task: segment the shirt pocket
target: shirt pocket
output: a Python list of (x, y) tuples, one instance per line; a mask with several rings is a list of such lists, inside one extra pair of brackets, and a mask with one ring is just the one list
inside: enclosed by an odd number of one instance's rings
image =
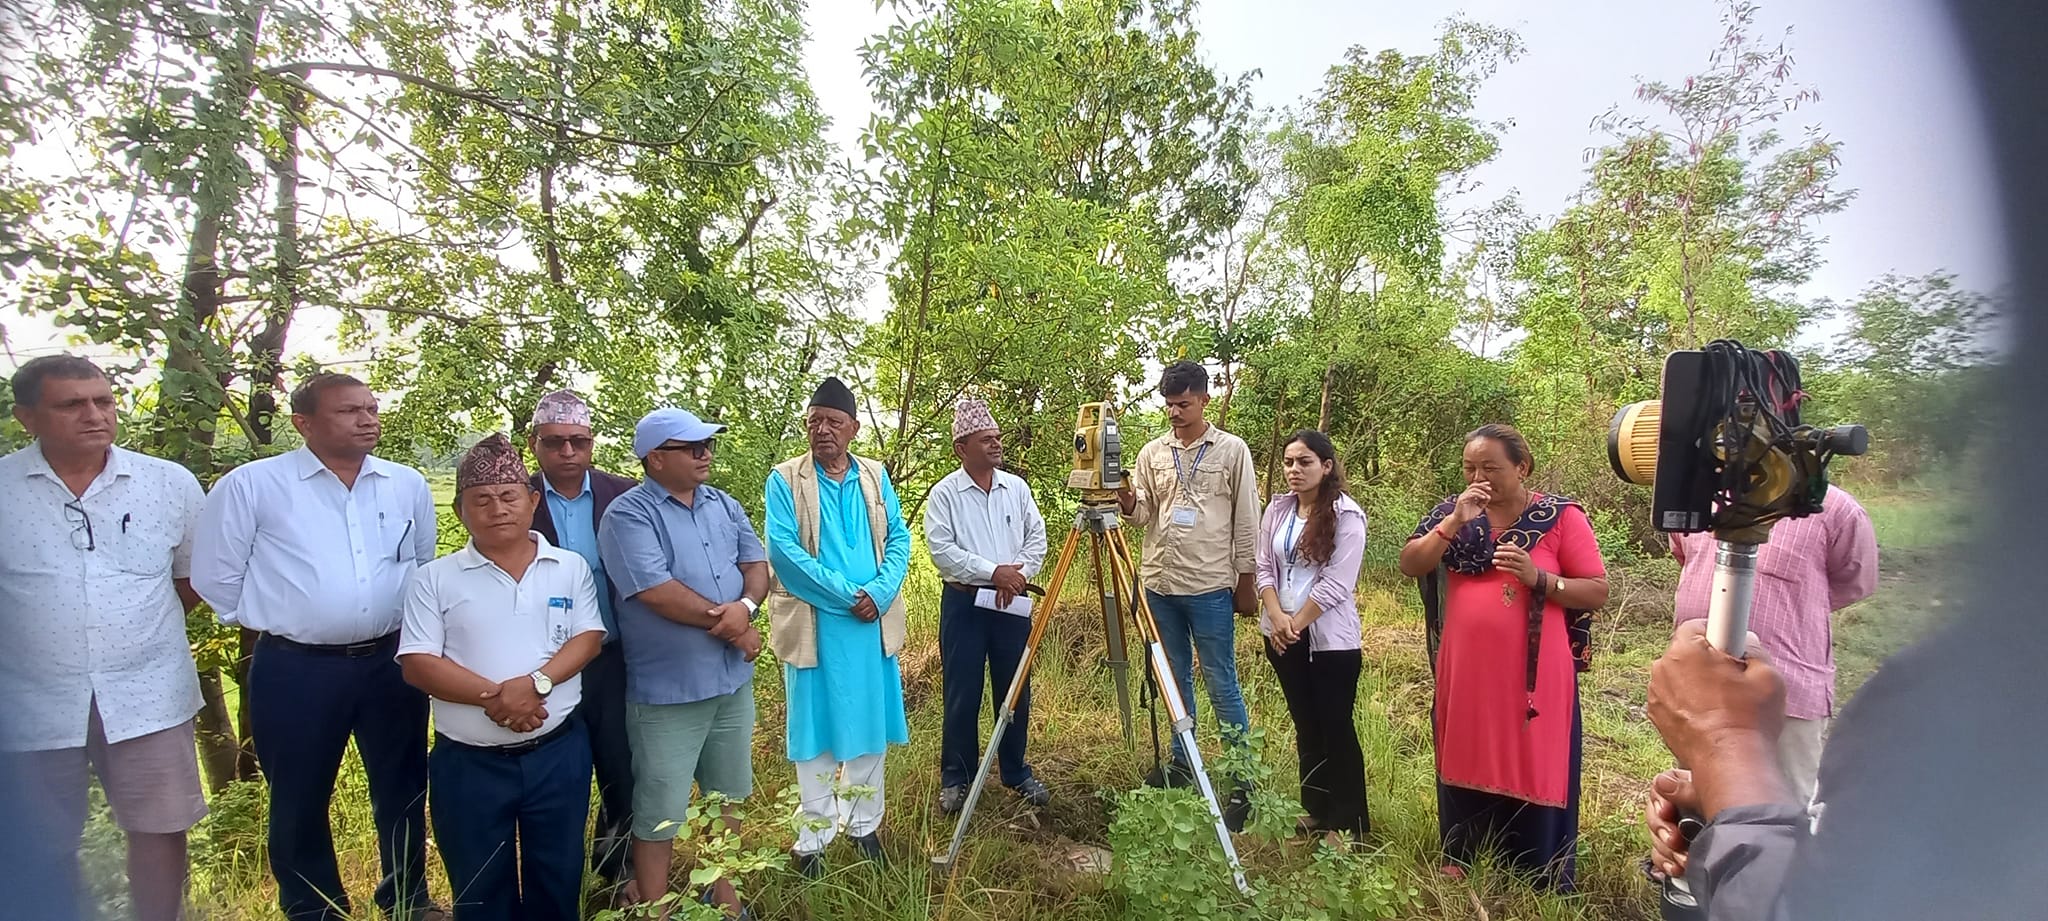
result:
[(551, 656), (567, 643), (577, 613), (574, 608), (574, 599), (572, 595), (563, 594), (540, 598), (543, 607), (539, 615), (544, 625), (543, 647)]
[(415, 561), (417, 557), (416, 544), (422, 523), (416, 520), (412, 509), (399, 507), (395, 501), (387, 501), (379, 511), (378, 518), (380, 527), (379, 546), (374, 549), (386, 559), (402, 563)]
[(144, 522), (125, 517), (114, 522), (114, 543), (112, 561), (117, 568), (126, 573), (143, 576), (159, 576), (170, 570), (175, 542), (159, 528), (148, 527)]

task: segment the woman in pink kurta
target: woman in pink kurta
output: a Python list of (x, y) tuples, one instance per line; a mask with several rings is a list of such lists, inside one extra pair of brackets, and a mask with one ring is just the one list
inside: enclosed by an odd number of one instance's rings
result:
[(1524, 438), (1510, 426), (1489, 424), (1468, 436), (1464, 454), (1465, 492), (1435, 508), (1419, 525), (1401, 556), (1402, 571), (1423, 581), (1436, 682), (1433, 726), (1437, 751), (1440, 833), (1452, 866), (1471, 863), (1479, 846), (1495, 845), (1512, 866), (1534, 873), (1541, 884), (1567, 892), (1573, 888), (1581, 743), (1576, 672), (1581, 667), (1588, 612), (1606, 602), (1604, 564), (1589, 522), (1577, 503), (1526, 488), (1533, 462)]

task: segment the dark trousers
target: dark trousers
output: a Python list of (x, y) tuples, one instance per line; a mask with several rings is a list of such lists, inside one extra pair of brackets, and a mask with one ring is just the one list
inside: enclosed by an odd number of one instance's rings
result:
[(1475, 862), (1482, 847), (1495, 847), (1511, 869), (1529, 874), (1535, 885), (1568, 894), (1575, 892), (1583, 745), (1582, 715), (1575, 687), (1566, 807), (1543, 807), (1514, 797), (1437, 783), (1440, 833), (1447, 858), (1467, 866)]
[(1264, 644), (1266, 656), (1277, 674), (1294, 727), (1299, 768), (1301, 805), (1316, 828), (1344, 832), (1363, 838), (1369, 829), (1364, 760), (1353, 717), (1357, 687), (1362, 665), (1361, 650), (1312, 651), (1306, 635), (1283, 654), (1274, 654), (1270, 643)]
[[(942, 591), (939, 637), (942, 662), (943, 715), (941, 787), (970, 784), (981, 759), (979, 723), (985, 669), (992, 693), (991, 712), (998, 714), (1025, 649), (1030, 630), (1030, 619), (974, 606), (975, 591), (946, 586)], [(1002, 783), (1014, 787), (1033, 777), (1025, 758), (1030, 700), (1028, 679), (1019, 699), (1014, 718), (997, 751)]]
[(626, 876), (630, 851), (630, 827), (633, 778), (625, 708), (626, 669), (620, 644), (616, 641), (605, 644), (600, 653), (582, 670), (582, 698), (575, 714), (587, 731), (599, 798), (595, 838), (591, 855), (591, 866), (608, 883), (616, 883)]
[(414, 909), (426, 905), (427, 697), (404, 682), (396, 659), (397, 633), (391, 634), (364, 655), (347, 655), (316, 652), (288, 646), (266, 636), (257, 643), (249, 671), (250, 718), (258, 760), (270, 789), (268, 836), (270, 865), (279, 888), (279, 906), (290, 921), (340, 921), (353, 915), (339, 875), (329, 819), (330, 802), (348, 741), (353, 735), (367, 778), (383, 876), (374, 894), (375, 904), (389, 915), (399, 908)]
[(532, 749), (517, 753), (472, 746), (438, 736), (430, 760), (435, 838), (450, 880), (455, 921), (575, 921), (580, 917), (584, 854), (584, 834), (590, 803), (591, 750), (585, 723), (571, 717), (561, 733)]

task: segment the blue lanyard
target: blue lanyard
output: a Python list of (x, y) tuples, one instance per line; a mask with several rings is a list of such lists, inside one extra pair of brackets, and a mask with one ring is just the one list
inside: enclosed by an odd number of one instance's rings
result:
[(1296, 553), (1295, 530), (1299, 517), (1290, 513), (1288, 517), (1288, 523), (1285, 538), (1287, 550), (1287, 560), (1289, 564), (1295, 563)]
[(1185, 497), (1188, 482), (1199, 469), (1199, 465), (1206, 453), (1209, 443), (1204, 442), (1197, 451), (1192, 464), (1184, 470), (1181, 465), (1182, 449), (1176, 445), (1172, 447), (1176, 476), (1176, 484), (1178, 493)]

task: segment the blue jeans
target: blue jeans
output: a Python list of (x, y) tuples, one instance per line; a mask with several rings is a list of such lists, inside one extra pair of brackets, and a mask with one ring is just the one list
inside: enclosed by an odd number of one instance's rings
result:
[(586, 723), (571, 716), (560, 734), (525, 752), (511, 753), (457, 743), (443, 736), (437, 739), (429, 758), (431, 813), (437, 842), (449, 878), (456, 921), (576, 921), (581, 913), (585, 830), (590, 804), (591, 752)]
[[(1180, 693), (1191, 718), (1196, 715), (1192, 669), (1194, 653), (1199, 653), (1208, 696), (1216, 711), (1219, 728), (1234, 727), (1239, 734), (1249, 730), (1248, 712), (1243, 700), (1237, 676), (1234, 645), (1235, 629), (1232, 590), (1227, 588), (1192, 596), (1165, 595), (1146, 589), (1146, 597)], [(1189, 760), (1176, 735), (1174, 747), (1174, 760), (1185, 766)]]

